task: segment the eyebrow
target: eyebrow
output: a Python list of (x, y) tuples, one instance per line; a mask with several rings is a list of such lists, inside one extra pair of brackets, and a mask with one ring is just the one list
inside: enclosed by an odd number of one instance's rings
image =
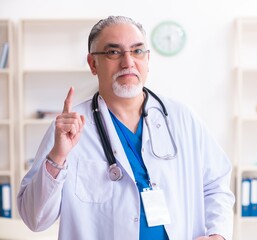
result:
[[(112, 43), (108, 43), (104, 46), (104, 50), (108, 49), (109, 48), (122, 48), (124, 47), (120, 44)], [(138, 46), (142, 46), (145, 44), (142, 42), (140, 42), (138, 43), (133, 44), (129, 47), (131, 48), (140, 47)]]

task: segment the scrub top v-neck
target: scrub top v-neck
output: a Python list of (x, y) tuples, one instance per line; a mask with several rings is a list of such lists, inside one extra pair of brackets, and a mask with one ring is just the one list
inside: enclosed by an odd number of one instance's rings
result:
[[(139, 192), (143, 192), (143, 188), (149, 188), (149, 176), (146, 168), (143, 161), (141, 153), (142, 141), (143, 117), (140, 118), (136, 132), (134, 133), (131, 131), (120, 121), (116, 117), (111, 111), (110, 113), (111, 117), (123, 147), (132, 169), (136, 182)], [(159, 226), (152, 227), (148, 227), (144, 210), (142, 203), (141, 194), (140, 197), (140, 240), (168, 240), (168, 237), (163, 225)]]

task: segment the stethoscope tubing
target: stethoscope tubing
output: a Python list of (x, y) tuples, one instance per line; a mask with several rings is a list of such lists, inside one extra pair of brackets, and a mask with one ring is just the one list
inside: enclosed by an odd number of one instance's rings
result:
[[(117, 166), (117, 162), (114, 156), (111, 146), (110, 141), (105, 130), (100, 114), (98, 107), (98, 100), (99, 92), (98, 92), (93, 96), (92, 103), (92, 109), (95, 122), (98, 133), (103, 147), (104, 152), (106, 156), (109, 166), (109, 176), (112, 181), (116, 181), (122, 178), (122, 173), (121, 168)], [(146, 112), (146, 104), (148, 100), (149, 96), (149, 93), (158, 101), (162, 108), (163, 113), (162, 111), (163, 116), (165, 119), (166, 126), (167, 126), (171, 141), (174, 151), (173, 155), (158, 156), (155, 152), (153, 146), (152, 141), (150, 141), (151, 143), (152, 152), (155, 157), (161, 159), (169, 160), (174, 159), (177, 155), (177, 148), (174, 140), (170, 130), (168, 126), (168, 119), (167, 121), (168, 113), (166, 109), (166, 108), (161, 100), (157, 95), (147, 88), (143, 86), (143, 90), (145, 94), (145, 99), (143, 103), (142, 112), (144, 118), (146, 122), (146, 124), (148, 128), (150, 139), (152, 139), (150, 128), (148, 121), (148, 112)]]
[(162, 108), (163, 112), (167, 118), (168, 114), (168, 113), (165, 106), (161, 100), (154, 92), (149, 89), (145, 87), (143, 87), (143, 90), (146, 96), (146, 98), (143, 105), (143, 117), (147, 117), (148, 115), (148, 113), (146, 111), (146, 104), (148, 100), (149, 96), (149, 93), (158, 101)]
[(97, 99), (98, 99), (99, 94), (98, 92), (94, 95), (92, 103), (93, 113), (94, 118), (97, 128), (105, 154), (109, 164), (109, 166), (110, 166), (117, 163), (116, 162), (110, 143), (110, 142), (108, 138), (102, 122), (101, 119), (100, 113), (98, 107)]

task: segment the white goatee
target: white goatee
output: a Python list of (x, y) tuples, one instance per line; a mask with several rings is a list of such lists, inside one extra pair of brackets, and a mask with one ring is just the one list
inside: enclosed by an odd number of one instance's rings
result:
[[(143, 85), (141, 80), (140, 75), (135, 69), (124, 69), (113, 75), (113, 82), (112, 86), (114, 94), (119, 97), (126, 98), (132, 98), (138, 96), (142, 91)], [(138, 78), (138, 82), (139, 83), (130, 85), (124, 84), (120, 84), (117, 79), (118, 79), (119, 76), (125, 75), (126, 74), (136, 74), (134, 75)]]

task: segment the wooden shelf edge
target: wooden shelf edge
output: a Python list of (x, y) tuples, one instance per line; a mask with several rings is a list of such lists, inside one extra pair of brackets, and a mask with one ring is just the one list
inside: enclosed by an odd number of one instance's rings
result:
[(255, 164), (251, 165), (240, 165), (236, 166), (237, 171), (239, 172), (252, 171), (256, 171), (257, 173), (257, 165), (253, 165)]
[(81, 67), (67, 68), (56, 68), (50, 69), (52, 68), (46, 69), (40, 69), (26, 68), (22, 70), (22, 73), (25, 74), (34, 74), (41, 73), (39, 74), (46, 73), (44, 74), (51, 73), (83, 73), (90, 73), (90, 70), (88, 66), (84, 66), (86, 67)]

